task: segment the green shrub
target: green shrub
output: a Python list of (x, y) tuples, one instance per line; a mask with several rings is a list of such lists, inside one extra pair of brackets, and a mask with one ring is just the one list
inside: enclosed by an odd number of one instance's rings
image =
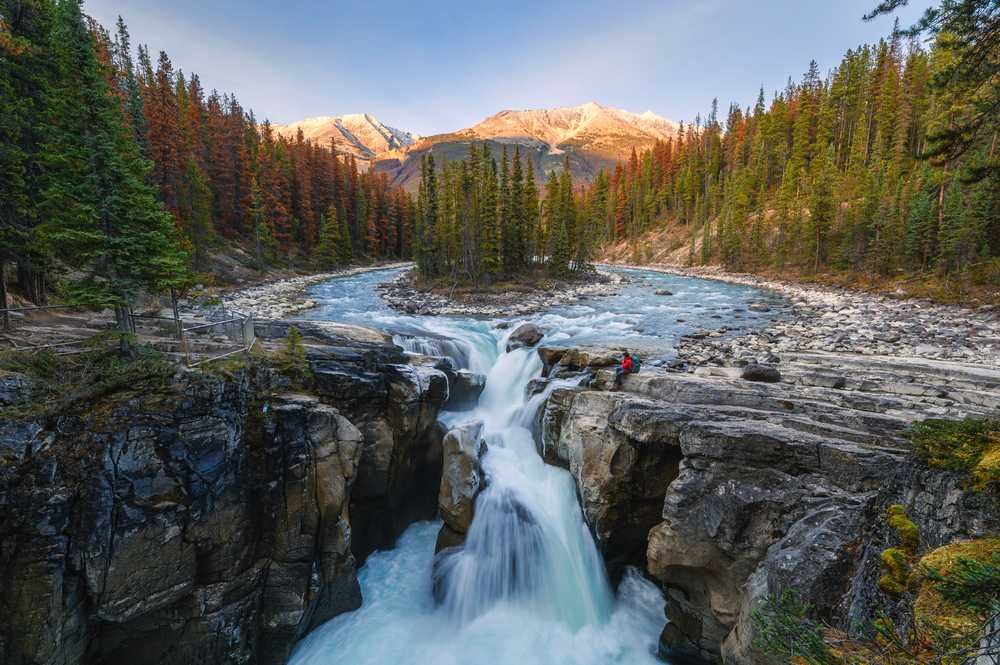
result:
[(919, 545), (919, 531), (916, 525), (907, 515), (904, 506), (896, 504), (887, 507), (887, 520), (900, 546), (888, 548), (882, 552), (881, 557), (883, 573), (879, 580), (878, 585), (883, 592), (893, 596), (900, 596), (910, 588), (911, 580), (912, 564)]
[(296, 383), (305, 383), (311, 376), (311, 370), (307, 358), (301, 335), (296, 327), (291, 326), (285, 340), (285, 347), (280, 354), (279, 359), (280, 368)]
[(1000, 538), (995, 537), (954, 542), (938, 548), (924, 556), (917, 567), (919, 590), (914, 606), (915, 627), (932, 653), (943, 655), (937, 662), (947, 665), (959, 665), (966, 662), (966, 655), (974, 650), (990, 617), (1000, 611)]
[(920, 572), (927, 583), (945, 600), (953, 605), (966, 611), (981, 614), (987, 613), (1000, 598), (1000, 538), (990, 538), (957, 543), (934, 551), (921, 561)]
[(801, 601), (795, 589), (786, 589), (779, 594), (768, 596), (762, 606), (752, 611), (752, 620), (756, 629), (754, 642), (754, 646), (761, 651), (786, 663), (802, 663), (810, 665), (838, 665), (844, 661), (834, 654), (824, 639), (822, 628), (808, 616), (813, 606)]
[(901, 595), (908, 590), (911, 568), (909, 557), (906, 552), (899, 548), (888, 548), (882, 552), (881, 559), (884, 573), (880, 578), (878, 584), (880, 589), (886, 593), (895, 596)]

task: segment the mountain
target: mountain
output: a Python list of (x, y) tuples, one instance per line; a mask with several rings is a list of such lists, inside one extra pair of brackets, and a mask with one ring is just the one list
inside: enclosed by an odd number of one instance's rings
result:
[(579, 106), (536, 110), (503, 111), (464, 131), (473, 137), (529, 145), (542, 145), (553, 156), (572, 149), (613, 159), (627, 158), (633, 147), (644, 147), (673, 136), (677, 129), (677, 125), (649, 111), (639, 114), (590, 102)]
[(365, 160), (376, 160), (394, 151), (403, 149), (413, 144), (418, 137), (409, 132), (388, 126), (369, 114), (349, 114), (337, 116), (326, 116), (310, 118), (287, 125), (275, 125), (274, 131), (293, 140), (301, 128), (306, 140), (328, 145), (331, 138), (335, 139), (338, 151)]
[(573, 177), (587, 183), (603, 168), (613, 168), (617, 161), (628, 159), (633, 149), (640, 151), (676, 135), (677, 124), (649, 111), (640, 114), (589, 102), (578, 106), (523, 110), (504, 110), (470, 127), (453, 132), (423, 137), (385, 125), (369, 114), (358, 114), (312, 118), (274, 128), (279, 133), (293, 139), (300, 128), (305, 139), (327, 144), (332, 136), (340, 152), (353, 155), (379, 171), (386, 172), (394, 183), (414, 190), (419, 175), (421, 157), (431, 151), (438, 163), (465, 158), (472, 143), (487, 143), (498, 160), (505, 144), (512, 153), (514, 145), (520, 146), (522, 155), (533, 162), (539, 181), (552, 169), (561, 169), (567, 156)]
[(568, 156), (573, 177), (583, 182), (592, 180), (602, 168), (613, 168), (617, 161), (627, 159), (634, 147), (638, 152), (650, 147), (657, 141), (671, 138), (676, 134), (677, 124), (650, 112), (639, 114), (590, 102), (579, 106), (526, 110), (505, 110), (487, 118), (474, 126), (451, 133), (423, 137), (398, 154), (391, 154), (376, 162), (375, 169), (389, 173), (397, 184), (413, 189), (419, 176), (421, 156), (431, 151), (437, 161), (462, 159), (466, 156), (471, 143), (487, 142), (498, 159), (505, 144), (512, 153), (513, 146), (520, 146), (522, 155), (533, 161), (539, 180), (543, 179), (548, 171), (561, 168)]

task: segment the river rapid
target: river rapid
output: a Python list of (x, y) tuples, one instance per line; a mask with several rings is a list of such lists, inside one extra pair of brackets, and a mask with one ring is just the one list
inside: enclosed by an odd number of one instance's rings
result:
[[(407, 351), (451, 358), (458, 367), (486, 375), (485, 388), (475, 409), (443, 415), (450, 426), (478, 420), (488, 449), (482, 460), (487, 485), (477, 498), (475, 516), (464, 545), (433, 555), (439, 523), (418, 523), (406, 531), (392, 550), (373, 553), (359, 572), (364, 602), (359, 610), (336, 617), (311, 633), (295, 649), (291, 665), (592, 665), (656, 663), (657, 640), (664, 624), (664, 600), (658, 588), (633, 570), (613, 589), (578, 502), (574, 483), (567, 471), (544, 463), (535, 448), (530, 428), (549, 391), (566, 381), (550, 383), (545, 393), (526, 399), (526, 386), (541, 373), (541, 362), (533, 348), (505, 352), (509, 331), (527, 319), (539, 325), (546, 333), (543, 344), (623, 346), (640, 353), (644, 363), (655, 364), (669, 360), (679, 337), (690, 332), (726, 329), (728, 334), (763, 325), (780, 310), (782, 302), (771, 294), (746, 287), (638, 270), (621, 270), (627, 281), (618, 294), (553, 308), (522, 320), (408, 316), (391, 311), (379, 297), (377, 285), (396, 276), (399, 271), (386, 269), (333, 280), (313, 287), (308, 296), (319, 305), (306, 315), (312, 319), (339, 321), (386, 330)], [(751, 311), (748, 304), (768, 302), (769, 311)]]

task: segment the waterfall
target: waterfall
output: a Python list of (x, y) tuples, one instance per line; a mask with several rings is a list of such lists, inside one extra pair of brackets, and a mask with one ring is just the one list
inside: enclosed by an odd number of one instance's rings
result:
[(474, 416), (482, 420), (488, 451), (482, 461), (487, 486), (477, 498), (475, 516), (463, 547), (441, 553), (435, 572), (435, 583), (442, 591), (443, 603), (449, 614), (460, 621), (469, 621), (503, 602), (561, 621), (572, 629), (607, 620), (613, 608), (613, 599), (601, 559), (582, 516), (572, 478), (565, 470), (545, 464), (538, 454), (529, 428), (545, 396), (525, 401), (526, 384), (540, 372), (541, 364), (534, 350), (519, 349), (501, 356), (488, 377), (486, 387)]
[(476, 499), (475, 515), (463, 546), (433, 555), (439, 523), (413, 525), (392, 550), (373, 554), (359, 573), (364, 601), (362, 608), (329, 621), (304, 639), (293, 654), (291, 665), (568, 665), (654, 665), (658, 635), (663, 625), (663, 597), (658, 588), (636, 573), (627, 574), (615, 595), (609, 585), (601, 558), (583, 516), (572, 477), (563, 469), (545, 464), (537, 450), (530, 430), (551, 390), (579, 382), (571, 379), (550, 382), (542, 393), (526, 397), (527, 383), (540, 375), (542, 364), (535, 349), (518, 349), (504, 354), (506, 335), (499, 339), (481, 323), (438, 323), (433, 335), (397, 332), (397, 342), (409, 351), (448, 356), (460, 366), (485, 373), (488, 380), (475, 410), (451, 415), (451, 426), (473, 419), (482, 420), (487, 451), (481, 461), (487, 486)]

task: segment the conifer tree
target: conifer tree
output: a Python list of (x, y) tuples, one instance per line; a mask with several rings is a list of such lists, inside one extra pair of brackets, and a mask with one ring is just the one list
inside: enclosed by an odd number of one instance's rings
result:
[(184, 256), (178, 248), (171, 219), (156, 202), (153, 190), (143, 181), (151, 166), (141, 156), (119, 106), (107, 87), (107, 79), (95, 54), (92, 37), (85, 25), (78, 0), (60, 0), (57, 4), (53, 34), (53, 55), (59, 83), (52, 88), (48, 122), (49, 139), (45, 146), (44, 159), (48, 169), (41, 208), (45, 218), (38, 230), (37, 243), (47, 251), (87, 276), (71, 285), (69, 296), (76, 302), (116, 302), (121, 324), (128, 307), (140, 293), (180, 286), (186, 277)]
[(480, 241), (479, 248), (483, 273), (491, 278), (499, 274), (501, 267), (499, 240), (498, 203), (497, 164), (490, 156), (488, 149), (484, 145), (484, 153), (480, 168), (480, 175), (483, 190), (480, 208)]

